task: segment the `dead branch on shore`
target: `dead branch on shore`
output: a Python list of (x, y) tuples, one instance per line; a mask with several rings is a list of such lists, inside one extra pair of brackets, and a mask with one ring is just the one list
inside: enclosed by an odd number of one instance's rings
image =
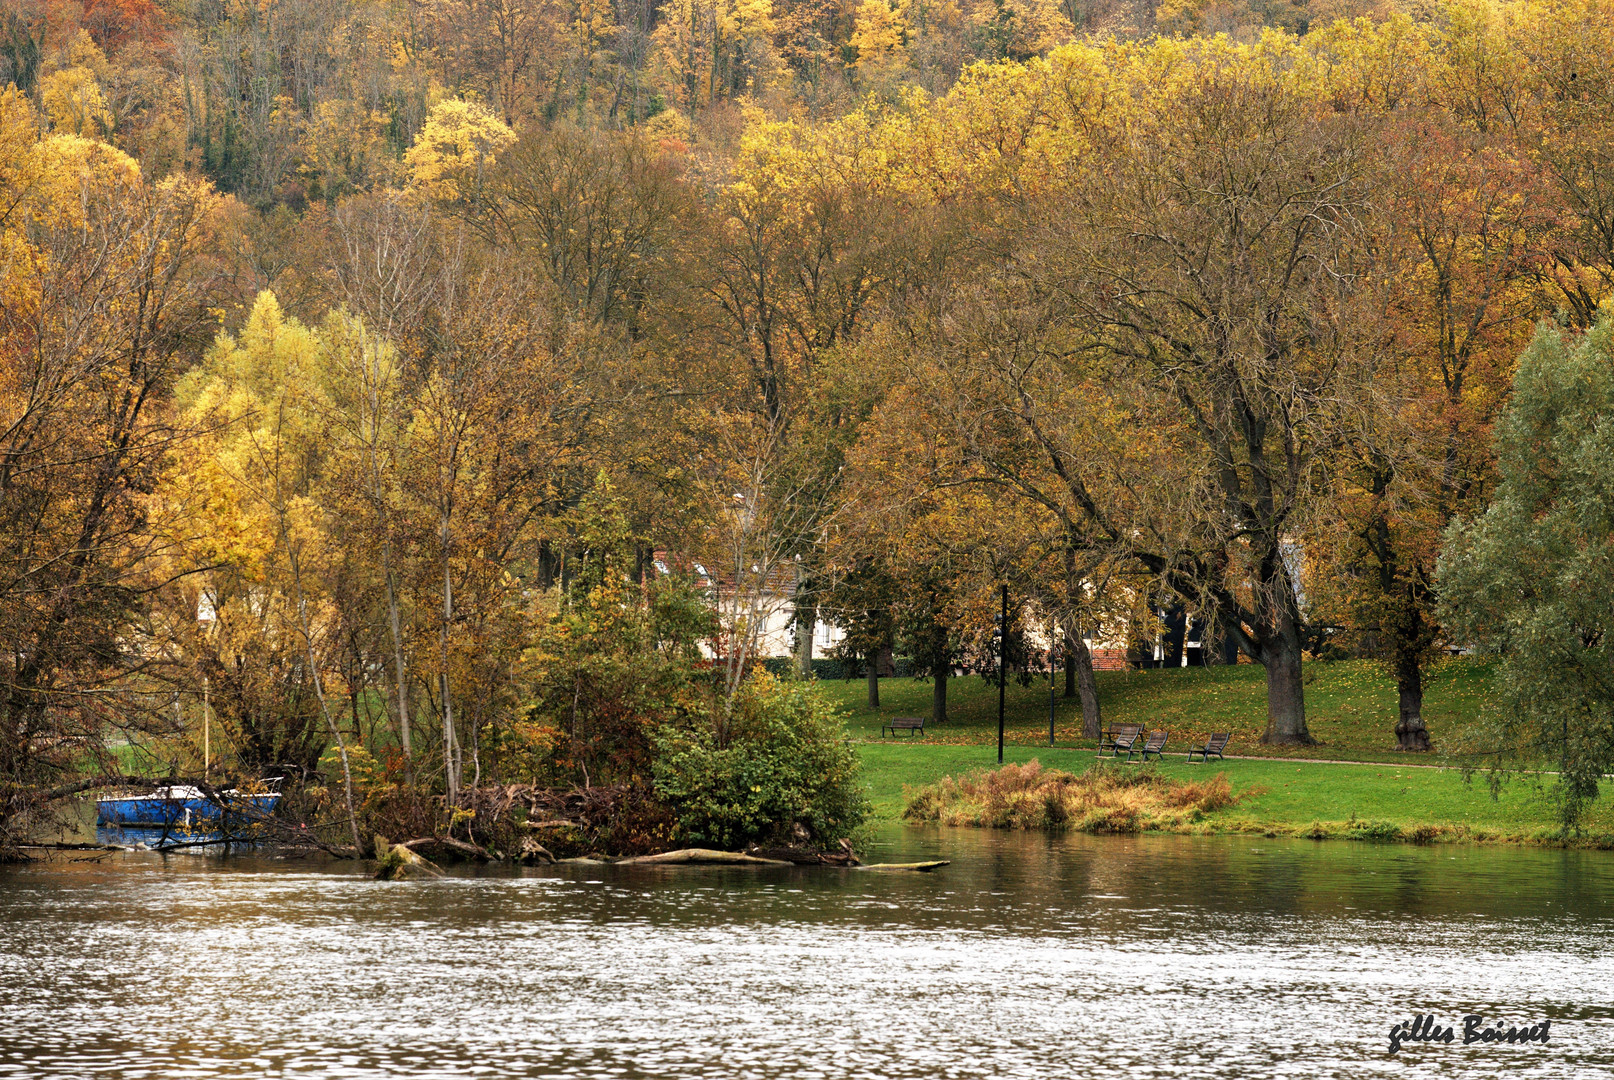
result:
[(785, 860), (758, 857), (741, 852), (728, 852), (709, 849), (689, 848), (649, 855), (613, 860), (610, 864), (616, 866), (649, 864), (672, 865), (760, 865), (789, 866), (794, 864)]

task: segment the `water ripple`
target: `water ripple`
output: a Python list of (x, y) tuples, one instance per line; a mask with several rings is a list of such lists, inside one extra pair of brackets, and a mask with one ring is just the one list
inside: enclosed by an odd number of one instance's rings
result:
[[(348, 867), (292, 868), (267, 862), (134, 855), (98, 864), (54, 864), (0, 873), (0, 1077), (474, 1076), (681, 1077), (1359, 1077), (1430, 1068), (1450, 1077), (1614, 1076), (1614, 965), (1608, 962), (1614, 860), (1598, 853), (1386, 847), (1208, 838), (1048, 839), (918, 830), (890, 834), (891, 857), (953, 857), (955, 864), (934, 876), (674, 868), (495, 873), (418, 883), (374, 883)], [(1470, 1011), (1516, 1022), (1554, 1018), (1546, 1046), (1410, 1046), (1396, 1059), (1385, 1054), (1388, 1028), (1420, 1011), (1454, 1023)]]

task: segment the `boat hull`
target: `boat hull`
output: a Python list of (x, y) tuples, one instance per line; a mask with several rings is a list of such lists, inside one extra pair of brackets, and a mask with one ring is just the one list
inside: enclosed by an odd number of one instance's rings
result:
[(223, 806), (205, 798), (178, 798), (142, 797), (100, 799), (97, 805), (97, 824), (101, 826), (172, 829), (202, 828), (212, 830), (243, 825), (262, 819), (272, 811), (280, 796), (276, 794), (258, 795), (226, 795)]

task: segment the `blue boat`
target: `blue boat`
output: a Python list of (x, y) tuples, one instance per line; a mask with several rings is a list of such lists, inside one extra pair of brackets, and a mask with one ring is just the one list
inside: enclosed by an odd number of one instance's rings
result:
[(232, 831), (262, 820), (272, 812), (280, 797), (279, 793), (245, 794), (233, 789), (219, 793), (217, 802), (193, 785), (170, 785), (142, 795), (105, 796), (97, 800), (97, 826), (211, 832)]

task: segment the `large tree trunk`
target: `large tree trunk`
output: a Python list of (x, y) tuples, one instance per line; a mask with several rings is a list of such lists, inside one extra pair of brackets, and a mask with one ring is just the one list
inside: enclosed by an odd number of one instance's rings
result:
[(1067, 675), (1073, 671), (1078, 684), (1082, 711), (1083, 739), (1099, 739), (1102, 728), (1101, 708), (1092, 661), (1091, 652), (1084, 639), (1072, 633), (1067, 636), (1066, 650), (1073, 662), (1067, 666)]
[(870, 655), (866, 663), (866, 671), (868, 702), (868, 707), (872, 709), (878, 709), (880, 705), (879, 694), (879, 654), (875, 653)]
[(1064, 645), (1066, 656), (1066, 698), (1071, 697), (1073, 676), (1081, 701), (1084, 738), (1098, 740), (1102, 729), (1100, 706), (1091, 653), (1081, 632), (1081, 621), (1076, 615), (1085, 601), (1085, 592), (1078, 575), (1075, 541), (1073, 537), (1065, 549), (1065, 611)]
[(1408, 654), (1401, 657), (1397, 665), (1397, 674), (1399, 705), (1399, 716), (1395, 731), (1397, 738), (1397, 749), (1402, 751), (1425, 752), (1431, 749), (1429, 736), (1421, 714), (1423, 695), (1421, 667), (1416, 656)]
[(932, 722), (939, 724), (947, 721), (947, 685), (950, 669), (950, 660), (937, 663), (933, 675)]
[(1267, 676), (1268, 724), (1261, 742), (1274, 745), (1311, 745), (1316, 743), (1306, 726), (1302, 674), (1302, 646), (1298, 623), (1293, 618), (1286, 616), (1279, 619), (1279, 626), (1263, 643), (1259, 659), (1265, 667)]

